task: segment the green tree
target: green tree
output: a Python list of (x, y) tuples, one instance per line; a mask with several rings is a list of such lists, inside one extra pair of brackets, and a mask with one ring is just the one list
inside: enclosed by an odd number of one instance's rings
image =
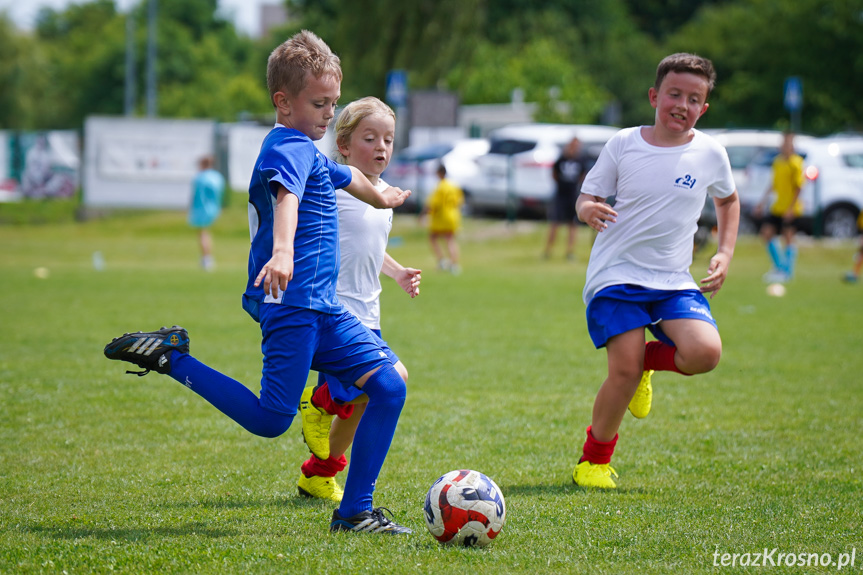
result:
[(692, 19), (696, 12), (706, 5), (713, 5), (728, 4), (729, 0), (624, 0), (628, 10), (636, 26), (656, 40), (662, 40)]
[(539, 105), (535, 120), (549, 122), (591, 123), (597, 121), (605, 105), (610, 99), (610, 95), (597, 85), (584, 66), (568, 57), (557, 43), (548, 38), (539, 37), (520, 47), (496, 46), (484, 40), (473, 52), (470, 59), (455, 65), (448, 76), (447, 84), (460, 93), (464, 104), (508, 102), (514, 90), (518, 89), (523, 92), (525, 100)]
[[(3, 34), (0, 46), (32, 44), (32, 49), (20, 48), (21, 53), (29, 53), (30, 66), (17, 65), (17, 86), (28, 76), (27, 87), (13, 90), (17, 108), (32, 106), (38, 114), (18, 113), (20, 128), (78, 128), (89, 114), (119, 115), (124, 113), (126, 62), (126, 14), (117, 13), (113, 0), (95, 0), (71, 5), (61, 11), (43, 9), (39, 13), (34, 37)], [(233, 25), (221, 19), (216, 12), (216, 0), (159, 0), (157, 26), (157, 61), (158, 115), (164, 117), (209, 117), (230, 122), (245, 113), (266, 113), (269, 109), (264, 78), (250, 62), (256, 54), (252, 40), (237, 35)], [(147, 1), (140, 1), (131, 13), (136, 22), (134, 39), (138, 113), (143, 114), (147, 44)], [(20, 53), (16, 62), (26, 61)]]
[[(521, 88), (528, 99), (540, 103), (540, 119), (597, 121), (604, 105), (611, 100), (617, 78), (602, 58), (592, 58), (585, 39), (592, 36), (604, 41), (612, 32), (586, 34), (584, 22), (608, 21), (628, 17), (619, 0), (596, 3), (589, 0), (564, 0), (539, 4), (526, 0), (449, 0), (405, 3), (397, 0), (362, 2), (343, 0), (290, 0), (291, 13), (299, 14), (299, 26), (313, 30), (324, 38), (341, 57), (345, 74), (342, 97), (349, 99), (364, 95), (383, 95), (386, 71), (395, 68), (407, 69), (410, 89), (448, 88), (457, 92), (464, 103), (499, 103), (509, 101), (512, 89)], [(635, 45), (629, 40), (639, 32), (632, 25), (620, 27), (626, 31), (617, 36), (629, 46)], [(617, 10), (604, 8), (611, 3)], [(584, 18), (596, 14), (592, 21)]]
[(804, 90), (802, 125), (804, 131), (823, 134), (839, 130), (863, 130), (863, 104), (858, 95), (863, 87), (863, 0), (739, 0), (732, 4), (706, 8), (678, 32), (669, 38), (669, 47), (674, 50), (696, 51), (712, 59), (717, 67), (718, 80), (711, 110), (705, 117), (704, 125), (788, 127), (790, 117), (783, 104), (783, 85), (788, 76), (800, 76)]
[(480, 38), (476, 29), (476, 18), (481, 18), (484, 9), (482, 0), (424, 0), (413, 2), (398, 0), (289, 0), (289, 11), (300, 16), (298, 26), (312, 30), (324, 39), (341, 58), (344, 75), (342, 89), (343, 99), (349, 100), (368, 95), (384, 97), (386, 73), (393, 68), (409, 70), (409, 81), (412, 88), (436, 88), (455, 61), (466, 57)]
[(39, 71), (43, 66), (44, 55), (40, 46), (29, 37), (17, 31), (11, 21), (0, 13), (0, 87), (0, 129), (22, 129), (28, 127), (39, 116), (39, 108), (34, 104), (38, 101), (35, 96), (45, 89), (47, 80)]
[(84, 117), (91, 113), (118, 114), (123, 112), (124, 61), (125, 30), (122, 18), (116, 11), (111, 0), (97, 0), (86, 4), (72, 4), (62, 12), (45, 9), (41, 10), (37, 18), (37, 38), (46, 55), (46, 61), (41, 71), (49, 80), (45, 90), (37, 95), (42, 111), (34, 127), (39, 129), (76, 128), (81, 126)]
[[(343, 101), (367, 95), (384, 96), (386, 73), (392, 69), (408, 69), (410, 89), (451, 89), (466, 103), (500, 103), (509, 101), (514, 88), (522, 89), (527, 100), (539, 103), (538, 119), (550, 121), (597, 121), (604, 106), (616, 104), (620, 126), (650, 121), (653, 113), (645, 97), (660, 57), (675, 51), (697, 52), (713, 59), (719, 77), (710, 112), (699, 125), (780, 127), (789, 123), (781, 89), (787, 76), (801, 76), (804, 88), (803, 129), (814, 133), (863, 128), (863, 104), (857, 96), (863, 80), (863, 0), (603, 0), (415, 0), (284, 0), (295, 20), (260, 42), (241, 36), (217, 13), (217, 0), (158, 0), (158, 115), (165, 117), (210, 117), (229, 122), (241, 115), (273, 117), (265, 86), (266, 57), (275, 46), (302, 27), (316, 31), (340, 54), (344, 68)], [(114, 0), (91, 0), (59, 10), (41, 9), (34, 34), (17, 31), (5, 17), (0, 20), (0, 128), (78, 128), (90, 114), (120, 115), (124, 111), (126, 14), (117, 12)], [(147, 0), (140, 0), (134, 7), (138, 113), (144, 112)]]

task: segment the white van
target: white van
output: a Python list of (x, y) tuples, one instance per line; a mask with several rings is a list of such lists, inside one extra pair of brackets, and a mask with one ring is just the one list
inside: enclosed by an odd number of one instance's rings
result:
[(614, 127), (594, 125), (542, 124), (513, 124), (489, 133), (490, 147), (488, 153), (475, 159), (480, 171), (475, 177), (462, 183), (469, 208), (475, 211), (506, 212), (510, 214), (528, 212), (544, 214), (547, 206), (555, 191), (555, 183), (552, 176), (552, 166), (560, 155), (564, 145), (577, 136), (582, 142), (582, 152), (595, 160), (604, 145), (619, 129)]

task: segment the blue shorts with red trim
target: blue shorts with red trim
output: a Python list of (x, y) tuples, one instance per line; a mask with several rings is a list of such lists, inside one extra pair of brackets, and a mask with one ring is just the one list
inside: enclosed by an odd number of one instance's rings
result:
[[(329, 391), (331, 396), (337, 403), (346, 404), (352, 401), (364, 393), (362, 390), (354, 386), (353, 382), (345, 383), (337, 379), (333, 376), (329, 376), (323, 373), (319, 373), (318, 378), (318, 386), (322, 386), (325, 382), (329, 382)], [(373, 335), (381, 348), (387, 355), (392, 365), (394, 365), (400, 361), (398, 356), (391, 350), (386, 342), (381, 339), (381, 331), (376, 329), (367, 328)]]
[(611, 337), (646, 326), (658, 340), (671, 345), (676, 345), (661, 329), (661, 321), (673, 319), (699, 319), (717, 327), (707, 300), (699, 290), (657, 290), (629, 284), (608, 286), (598, 292), (589, 302), (586, 312), (589, 334), (596, 348), (604, 347)]
[(326, 373), (350, 386), (367, 372), (391, 362), (388, 352), (389, 348), (352, 314), (345, 310), (341, 313), (332, 314), (277, 304), (262, 304), (260, 308), (260, 324), (263, 336), (262, 351), (264, 356), (260, 398), (262, 407), (282, 414), (295, 415), (310, 370)]

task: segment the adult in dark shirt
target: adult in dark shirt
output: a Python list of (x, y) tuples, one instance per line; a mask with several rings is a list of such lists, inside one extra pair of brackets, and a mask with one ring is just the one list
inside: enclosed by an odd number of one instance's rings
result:
[(553, 165), (552, 174), (556, 184), (556, 191), (549, 206), (549, 232), (544, 254), (545, 258), (549, 258), (556, 239), (557, 230), (560, 225), (568, 225), (568, 235), (566, 253), (567, 259), (573, 260), (576, 239), (577, 227), (575, 204), (580, 187), (588, 170), (586, 159), (581, 155), (581, 141), (575, 137), (565, 146), (561, 155)]

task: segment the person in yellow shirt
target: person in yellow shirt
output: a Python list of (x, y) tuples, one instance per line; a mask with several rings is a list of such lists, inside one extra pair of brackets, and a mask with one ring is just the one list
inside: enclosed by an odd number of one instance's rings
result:
[[(803, 158), (794, 152), (794, 134), (786, 133), (779, 153), (775, 159), (772, 168), (773, 176), (763, 198), (756, 208), (755, 213), (756, 217), (761, 217), (772, 193), (775, 197), (768, 214), (764, 217), (761, 228), (761, 234), (774, 268), (764, 276), (765, 281), (770, 283), (787, 281), (793, 277), (797, 254), (797, 247), (794, 242), (794, 237), (799, 226), (799, 219), (802, 213), (802, 204), (799, 197), (804, 180), (803, 171)], [(777, 237), (781, 232), (784, 248)]]
[[(430, 231), (430, 242), (440, 269), (449, 271), (455, 274), (460, 273), (460, 257), (459, 248), (456, 238), (456, 232), (461, 228), (461, 209), (464, 202), (464, 193), (454, 182), (446, 178), (446, 167), (441, 163), (436, 171), (440, 181), (429, 198), (424, 210), (430, 217), (429, 227)], [(448, 259), (444, 255), (443, 250), (439, 244), (440, 239), (445, 239)]]

